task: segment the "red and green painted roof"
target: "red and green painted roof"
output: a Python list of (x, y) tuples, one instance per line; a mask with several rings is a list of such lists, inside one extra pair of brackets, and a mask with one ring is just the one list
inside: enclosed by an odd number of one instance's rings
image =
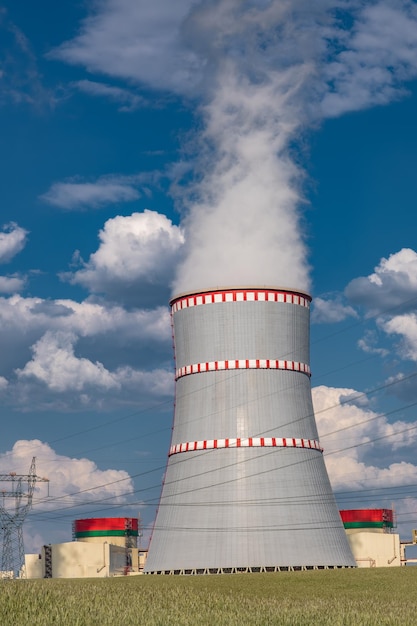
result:
[(394, 528), (394, 515), (392, 509), (355, 509), (353, 510), (341, 510), (340, 513), (345, 529), (370, 528)]
[(138, 536), (138, 522), (137, 518), (129, 518), (123, 517), (121, 518), (94, 518), (75, 520), (74, 525), (74, 534), (75, 538), (95, 537)]

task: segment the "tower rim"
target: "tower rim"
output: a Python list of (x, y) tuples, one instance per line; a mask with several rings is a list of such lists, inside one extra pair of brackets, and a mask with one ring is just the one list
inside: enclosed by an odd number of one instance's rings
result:
[(202, 289), (185, 291), (175, 295), (170, 299), (169, 304), (171, 306), (176, 302), (184, 298), (200, 295), (227, 292), (252, 291), (260, 291), (279, 292), (297, 295), (303, 297), (311, 302), (313, 297), (308, 292), (301, 289), (284, 286), (279, 286), (244, 284), (246, 285), (222, 286), (218, 286), (211, 288), (206, 288)]

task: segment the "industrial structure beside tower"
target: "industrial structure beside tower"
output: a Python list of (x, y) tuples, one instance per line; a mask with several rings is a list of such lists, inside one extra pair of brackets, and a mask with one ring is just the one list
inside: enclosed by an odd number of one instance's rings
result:
[[(141, 533), (138, 519), (126, 517), (118, 518), (92, 518), (76, 520), (73, 525), (73, 541), (44, 545), (39, 554), (27, 554), (25, 558), (25, 571), (20, 572), (19, 577), (36, 578), (98, 578), (118, 576), (142, 575), (148, 551), (136, 544)], [(394, 532), (395, 523), (394, 511), (389, 509), (340, 510), (341, 516), (357, 567), (397, 567), (417, 563), (417, 558), (406, 558), (406, 548), (417, 545), (417, 530), (413, 530), (412, 541), (400, 541), (399, 535)], [(304, 569), (308, 567), (292, 566), (289, 570)]]
[(142, 572), (147, 552), (138, 547), (138, 538), (141, 534), (138, 518), (126, 517), (111, 518), (92, 518), (75, 520), (73, 524), (73, 541), (56, 544), (47, 544), (42, 547), (40, 554), (25, 555), (27, 578), (64, 578), (105, 577), (138, 574)]
[(164, 574), (183, 574), (276, 571), (298, 568), (323, 568), (354, 567), (355, 563), (329, 482), (318, 437), (311, 396), (309, 356), (309, 333), (310, 295), (294, 290), (256, 287), (221, 289), (178, 296), (171, 301), (176, 360), (176, 392), (174, 424), (168, 463), (159, 507), (150, 544), (145, 573)]

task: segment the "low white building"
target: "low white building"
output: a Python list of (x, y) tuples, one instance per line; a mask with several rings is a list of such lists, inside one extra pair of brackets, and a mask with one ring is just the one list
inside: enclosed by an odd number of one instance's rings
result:
[(356, 530), (347, 530), (347, 537), (354, 557), (358, 567), (392, 567), (401, 565), (401, 559), (400, 538), (398, 533), (387, 533), (371, 531)]
[(66, 578), (107, 577), (126, 574), (133, 570), (133, 564), (136, 560), (136, 571), (138, 571), (138, 549), (132, 548), (127, 552), (125, 548), (108, 543), (67, 542), (67, 543), (54, 544), (43, 546), (40, 554), (30, 554), (25, 556), (26, 578)]
[(26, 578), (64, 578), (107, 577), (142, 573), (148, 551), (137, 549), (137, 538), (139, 534), (138, 519), (127, 517), (120, 518), (92, 518), (76, 520), (73, 525), (73, 535), (74, 541), (56, 544), (44, 545), (40, 554), (29, 554), (25, 556)]
[(416, 544), (417, 536), (413, 530), (413, 542), (401, 542), (399, 534), (394, 532), (395, 524), (395, 514), (393, 509), (354, 509), (340, 511), (341, 516), (352, 552), (358, 567), (394, 567), (414, 563), (416, 559), (406, 559), (405, 546)]

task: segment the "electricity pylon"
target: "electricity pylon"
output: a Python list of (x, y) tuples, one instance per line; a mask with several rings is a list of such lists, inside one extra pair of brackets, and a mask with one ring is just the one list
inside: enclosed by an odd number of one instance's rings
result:
[[(48, 482), (50, 480), (36, 476), (35, 457), (33, 457), (29, 472), (25, 475), (12, 472), (5, 474), (0, 474), (0, 482), (8, 482), (12, 484), (10, 490), (0, 490), (0, 496), (2, 496), (2, 502), (0, 506), (0, 519), (3, 538), (3, 543), (0, 578), (13, 578), (17, 575), (25, 576), (24, 560), (23, 523), (32, 505), (33, 494), (36, 482)], [(13, 499), (14, 503), (8, 506), (9, 499)], [(27, 488), (23, 486), (27, 482)]]

